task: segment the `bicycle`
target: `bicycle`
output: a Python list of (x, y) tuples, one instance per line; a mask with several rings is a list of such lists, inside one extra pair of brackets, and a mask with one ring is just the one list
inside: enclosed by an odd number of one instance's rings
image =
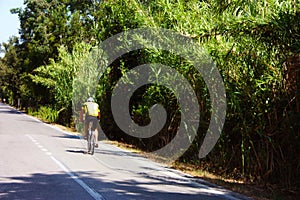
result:
[(94, 153), (95, 146), (96, 144), (95, 131), (93, 121), (90, 121), (88, 125), (88, 133), (87, 142), (88, 152), (86, 153), (93, 155)]

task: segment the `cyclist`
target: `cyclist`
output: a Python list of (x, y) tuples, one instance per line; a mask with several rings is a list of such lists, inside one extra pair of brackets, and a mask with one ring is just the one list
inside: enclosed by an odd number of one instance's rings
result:
[(98, 125), (98, 121), (100, 118), (100, 113), (99, 106), (94, 100), (92, 97), (89, 97), (85, 103), (83, 104), (82, 109), (80, 114), (80, 118), (81, 122), (84, 122), (84, 138), (86, 139), (88, 135), (88, 126), (90, 121), (94, 122), (93, 123), (92, 130), (96, 131), (95, 132), (95, 139), (96, 143), (95, 147), (98, 147), (98, 133), (97, 129)]

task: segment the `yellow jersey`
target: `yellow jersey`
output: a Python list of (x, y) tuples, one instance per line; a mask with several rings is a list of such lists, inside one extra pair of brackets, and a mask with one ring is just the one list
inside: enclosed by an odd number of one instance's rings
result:
[(93, 102), (87, 102), (83, 104), (83, 107), (85, 111), (86, 115), (90, 116), (94, 116), (97, 117), (99, 112), (100, 112), (99, 107), (99, 105), (97, 103)]

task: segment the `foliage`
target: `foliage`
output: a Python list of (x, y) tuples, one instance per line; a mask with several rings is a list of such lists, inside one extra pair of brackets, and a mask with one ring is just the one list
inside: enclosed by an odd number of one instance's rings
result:
[(22, 67), (20, 67), (21, 61), (22, 63), (22, 58), (20, 58), (20, 53), (18, 48), (19, 42), (18, 44), (18, 39), (17, 37), (13, 37), (7, 42), (9, 43), (3, 43), (2, 48), (4, 49), (1, 49), (5, 54), (3, 58), (0, 58), (0, 75), (1, 73), (0, 82), (0, 92), (0, 97), (8, 99), (10, 103), (14, 103), (13, 101), (16, 99), (21, 97), (25, 91), (19, 91), (19, 87), (23, 86), (21, 74), (22, 72)]
[(88, 54), (91, 46), (84, 43), (80, 43), (75, 45), (71, 55), (68, 53), (65, 47), (60, 47), (59, 50), (58, 61), (55, 62), (52, 58), (50, 64), (46, 66), (42, 66), (34, 70), (34, 75), (29, 75), (34, 82), (42, 85), (49, 89), (51, 94), (54, 96), (55, 103), (58, 107), (63, 108), (69, 107), (71, 102), (73, 89), (73, 80), (79, 69), (80, 65), (83, 61), (83, 60)]
[[(51, 95), (53, 95), (54, 99), (53, 105), (61, 111), (66, 110), (71, 111), (73, 91), (73, 81), (76, 75), (78, 77), (79, 67), (86, 67), (81, 65), (84, 59), (86, 59), (88, 54), (91, 47), (90, 45), (83, 43), (75, 44), (74, 48), (71, 54), (67, 52), (66, 48), (62, 46), (59, 50), (58, 60), (56, 62), (52, 59), (49, 65), (40, 67), (34, 70), (34, 74), (29, 75), (34, 83), (40, 84), (44, 86), (49, 90)], [(66, 120), (71, 119), (68, 115)]]
[[(296, 180), (291, 174), (290, 170), (294, 171), (299, 177), (299, 170), (296, 166), (299, 159), (299, 149), (296, 143), (288, 144), (281, 141), (297, 141), (300, 132), (294, 128), (287, 130), (282, 128), (290, 125), (299, 127), (298, 123), (287, 121), (287, 116), (299, 115), (299, 110), (292, 109), (296, 104), (291, 104), (291, 99), (300, 97), (288, 95), (284, 86), (287, 61), (290, 55), (294, 55), (299, 52), (299, 14), (297, 4), (293, 1), (249, 1), (245, 2), (239, 1), (172, 1), (158, 0), (154, 1), (129, 1), (125, 10), (123, 10), (124, 1), (106, 1), (103, 6), (106, 10), (108, 5), (113, 14), (102, 20), (104, 24), (109, 24), (114, 27), (106, 27), (106, 31), (112, 34), (122, 31), (128, 27), (161, 27), (175, 30), (198, 41), (211, 55), (214, 59), (223, 76), (227, 92), (228, 109), (224, 133), (218, 145), (206, 160), (211, 162), (215, 168), (221, 168), (223, 172), (229, 172), (238, 169), (243, 177), (251, 179), (255, 177), (259, 180), (265, 180), (274, 181), (280, 175), (287, 185)], [(145, 115), (154, 101), (166, 101), (166, 95), (156, 96), (162, 88), (156, 87), (149, 87), (145, 94), (141, 93), (138, 99), (143, 99), (142, 104), (137, 105), (132, 109), (133, 115), (137, 113), (136, 120), (140, 119), (140, 124), (144, 124)], [(185, 156), (193, 158), (201, 143), (202, 134), (207, 128), (210, 106), (207, 93), (202, 82), (194, 82), (199, 96), (204, 97), (199, 100), (204, 111), (201, 124), (202, 129), (199, 133), (199, 137), (192, 148)], [(182, 74), (190, 74), (189, 68), (183, 63), (176, 62), (176, 57), (159, 51), (150, 51), (149, 54), (142, 52), (137, 53), (139, 62), (158, 62), (178, 67)], [(145, 141), (137, 141), (129, 137), (126, 141), (151, 148), (152, 144), (145, 144)], [(123, 58), (125, 68), (130, 68), (132, 61), (127, 58)], [(168, 140), (172, 138), (168, 134), (163, 138)], [(284, 166), (288, 166), (289, 171), (284, 171)], [(120, 132), (117, 127), (112, 133), (116, 137), (113, 132)], [(163, 145), (159, 142), (153, 141), (156, 145)], [(132, 9), (136, 10), (129, 18)], [(290, 149), (294, 149), (297, 153), (292, 153)], [(172, 106), (172, 97), (169, 101)], [(125, 138), (122, 134), (119, 139)], [(174, 114), (170, 113), (171, 119)], [(116, 68), (111, 71), (118, 71)]]
[[(24, 10), (15, 8), (12, 12), (18, 14), (21, 24), (21, 38), (12, 40), (4, 46), (5, 55), (0, 61), (0, 92), (13, 99), (20, 98), (29, 105), (34, 104), (51, 105), (55, 110), (70, 109), (73, 89), (88, 88), (90, 84), (84, 78), (98, 64), (92, 63), (88, 67), (80, 65), (87, 59), (91, 47), (117, 33), (139, 27), (152, 27), (172, 29), (197, 42), (211, 55), (222, 75), (226, 88), (228, 109), (224, 130), (218, 144), (204, 161), (211, 171), (217, 170), (221, 175), (240, 174), (241, 178), (258, 181), (267, 181), (273, 183), (281, 183), (288, 187), (299, 185), (299, 139), (300, 131), (299, 119), (300, 113), (299, 84), (300, 22), (299, 5), (295, 0), (273, 1), (208, 0), (203, 1), (193, 0), (125, 0), (87, 1), (69, 0), (58, 1), (26, 0)], [(180, 118), (179, 113), (180, 107), (174, 94), (167, 89), (156, 85), (149, 85), (137, 91), (131, 102), (131, 116), (139, 125), (149, 124), (148, 109), (156, 102), (163, 103), (168, 113), (168, 123), (154, 140), (142, 140), (128, 136), (119, 129), (113, 119), (110, 109), (110, 99), (112, 91), (118, 79), (135, 66), (147, 63), (160, 63), (172, 66), (187, 78), (195, 89), (201, 110), (201, 120), (197, 138), (182, 160), (189, 160), (197, 158), (198, 151), (209, 123), (211, 106), (207, 89), (200, 75), (195, 72), (190, 65), (176, 55), (153, 48), (128, 53), (116, 60), (104, 74), (97, 86), (96, 96), (101, 105), (102, 119), (102, 126), (109, 138), (122, 140), (148, 150), (157, 149), (169, 142), (176, 132)], [(81, 101), (95, 91), (87, 91), (77, 100)], [(71, 119), (71, 112), (67, 112), (64, 120)]]
[(35, 111), (30, 108), (28, 111), (29, 114), (33, 116), (35, 116), (44, 121), (50, 123), (56, 123), (58, 119), (59, 113), (60, 112), (56, 110), (51, 108), (51, 107), (46, 106), (42, 106), (37, 110), (39, 111)]

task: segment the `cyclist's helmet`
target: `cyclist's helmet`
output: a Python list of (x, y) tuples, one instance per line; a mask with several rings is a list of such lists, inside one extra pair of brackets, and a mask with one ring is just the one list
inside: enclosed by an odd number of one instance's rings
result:
[(90, 96), (87, 100), (87, 102), (94, 102), (94, 99), (91, 97)]

